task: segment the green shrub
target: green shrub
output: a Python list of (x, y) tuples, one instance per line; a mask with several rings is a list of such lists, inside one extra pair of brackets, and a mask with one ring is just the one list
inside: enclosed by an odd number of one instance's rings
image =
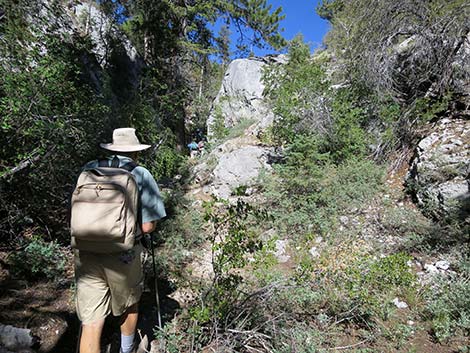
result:
[(225, 139), (224, 140), (234, 139), (235, 138), (243, 135), (246, 129), (252, 125), (257, 121), (253, 119), (247, 119), (245, 118), (238, 122), (237, 124), (230, 128), (227, 128), (228, 133)]
[(292, 327), (281, 329), (276, 338), (274, 339), (275, 345), (274, 353), (289, 353), (293, 352), (302, 353), (314, 353), (321, 352), (322, 343), (329, 340), (328, 339), (321, 330), (310, 327), (306, 324), (299, 323)]
[(13, 274), (17, 277), (25, 278), (29, 280), (48, 279), (55, 279), (62, 275), (64, 271), (66, 262), (65, 255), (63, 251), (55, 241), (51, 242), (47, 242), (38, 237), (35, 237), (29, 242), (23, 250), (18, 251), (13, 254), (11, 259)]
[(428, 303), (426, 308), (426, 312), (432, 322), (432, 327), (435, 337), (441, 342), (445, 342), (451, 337), (459, 334), (469, 338), (470, 334), (470, 274), (467, 272), (454, 277), (449, 280), (441, 279), (428, 291), (427, 296)]
[(325, 116), (320, 113), (322, 105), (320, 103), (323, 99), (322, 95), (326, 90), (328, 83), (324, 69), (318, 64), (311, 59), (308, 45), (304, 44), (302, 36), (298, 36), (290, 43), (289, 52), (289, 61), (286, 65), (269, 67), (264, 71), (263, 79), (266, 85), (266, 91), (267, 95), (271, 100), (277, 117), (274, 123), (273, 130), (273, 135), (277, 142), (291, 142), (296, 136), (300, 132), (304, 133), (314, 126), (328, 124), (324, 121)]
[(357, 158), (365, 155), (367, 151), (367, 146), (369, 139), (364, 127), (368, 117), (366, 109), (358, 104), (360, 101), (364, 92), (355, 92), (351, 88), (339, 90), (334, 96), (331, 107), (331, 114), (333, 118), (333, 126), (332, 131), (327, 138), (328, 143), (326, 147), (332, 154), (333, 159), (337, 161), (341, 161), (353, 158)]
[(181, 279), (181, 273), (186, 263), (191, 259), (192, 255), (191, 250), (201, 244), (206, 238), (203, 215), (202, 211), (195, 206), (191, 204), (177, 192), (166, 204), (168, 217), (158, 226), (158, 240), (163, 244), (158, 252), (157, 263), (160, 270), (168, 276), (178, 279)]
[(213, 134), (213, 138), (216, 140), (220, 140), (225, 138), (229, 133), (229, 129), (225, 127), (225, 119), (223, 115), (222, 110), (220, 106), (215, 106), (215, 114), (213, 123), (211, 127)]
[(155, 178), (159, 179), (162, 178), (170, 178), (177, 174), (178, 171), (182, 164), (183, 156), (174, 148), (167, 146), (162, 146), (157, 152), (152, 161), (148, 162), (150, 165), (150, 169)]
[(315, 136), (299, 134), (286, 149), (284, 162), (274, 166), (275, 171), (274, 175), (267, 175), (261, 182), (264, 188), (265, 197), (272, 210), (276, 225), (282, 235), (290, 235), (298, 240), (308, 233), (315, 233), (321, 235), (326, 235), (332, 230), (337, 221), (338, 215), (348, 213), (351, 209), (360, 207), (376, 193), (381, 189), (383, 177), (383, 169), (372, 161), (357, 159), (351, 159), (339, 164), (334, 164), (329, 153), (321, 152), (321, 144)]
[(416, 294), (417, 281), (415, 276), (407, 264), (411, 257), (401, 252), (377, 259), (366, 256), (357, 258), (356, 262), (348, 265), (343, 271), (329, 274), (324, 278), (326, 302), (328, 306), (328, 314), (333, 315), (341, 315), (345, 312), (350, 312), (352, 320), (375, 317), (386, 321), (393, 308), (391, 301), (395, 297), (409, 301), (413, 301)]

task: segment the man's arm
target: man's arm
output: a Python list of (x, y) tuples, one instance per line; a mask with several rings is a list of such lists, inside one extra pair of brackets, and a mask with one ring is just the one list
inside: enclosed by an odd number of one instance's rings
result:
[(152, 221), (150, 222), (146, 222), (142, 224), (142, 231), (145, 235), (146, 234), (150, 233), (154, 231), (156, 227), (156, 221)]

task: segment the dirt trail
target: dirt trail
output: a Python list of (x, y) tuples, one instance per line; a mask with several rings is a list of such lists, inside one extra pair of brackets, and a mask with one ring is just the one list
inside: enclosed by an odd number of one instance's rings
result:
[[(3, 264), (0, 269), (0, 323), (20, 328), (26, 328), (31, 329), (32, 334), (39, 338), (40, 344), (32, 350), (39, 353), (63, 353), (75, 352), (79, 331), (79, 321), (76, 315), (73, 299), (74, 291), (73, 271), (70, 263), (65, 277), (59, 282), (41, 282), (29, 283), (24, 280), (11, 278), (8, 270)], [(147, 273), (145, 281), (145, 289), (140, 304), (140, 314), (138, 328), (142, 335), (147, 335), (152, 341), (154, 330), (157, 326), (157, 318), (153, 285), (154, 281), (153, 276)], [(115, 353), (119, 352), (119, 319), (111, 316), (107, 319), (102, 340), (103, 352)], [(159, 279), (158, 285), (162, 311), (163, 322), (171, 320), (179, 306), (177, 302), (167, 296), (173, 291), (165, 280)], [(8, 254), (0, 252), (0, 258), (5, 258)]]

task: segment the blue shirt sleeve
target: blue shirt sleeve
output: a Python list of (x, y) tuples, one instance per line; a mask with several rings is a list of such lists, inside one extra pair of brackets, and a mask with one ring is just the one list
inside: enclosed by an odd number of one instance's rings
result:
[(156, 181), (148, 170), (139, 166), (134, 169), (133, 174), (136, 175), (137, 182), (139, 186), (141, 207), (141, 211), (142, 223), (145, 223), (155, 221), (165, 217), (166, 213), (162, 197)]

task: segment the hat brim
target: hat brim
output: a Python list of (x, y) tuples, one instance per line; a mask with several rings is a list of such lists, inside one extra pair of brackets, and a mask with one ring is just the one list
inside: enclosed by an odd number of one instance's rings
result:
[(121, 152), (133, 152), (142, 151), (147, 149), (151, 147), (151, 145), (139, 144), (141, 145), (117, 145), (110, 143), (101, 143), (100, 146), (102, 148), (110, 151)]

